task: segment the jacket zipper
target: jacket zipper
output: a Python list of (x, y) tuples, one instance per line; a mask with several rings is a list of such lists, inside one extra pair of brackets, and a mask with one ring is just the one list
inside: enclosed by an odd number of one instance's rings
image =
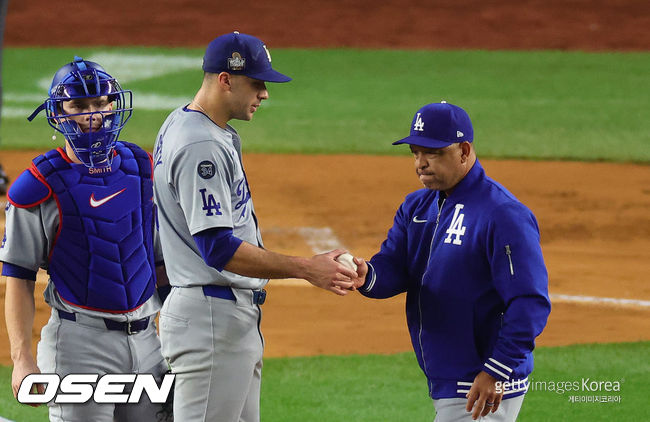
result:
[(514, 276), (514, 269), (511, 257), (511, 251), (509, 243), (508, 245), (505, 245), (505, 252), (508, 258), (510, 271), (511, 276)]
[[(422, 277), (420, 289), (418, 298), (419, 322), (420, 326), (419, 328), (418, 339), (419, 345), (421, 352), (422, 360), (424, 368), (425, 376), (428, 376), (427, 369), (426, 360), (424, 356), (424, 352), (422, 344), (422, 332), (423, 328), (422, 319), (422, 294), (421, 294), (424, 283), (424, 278), (426, 274), (426, 270)], [(432, 237), (430, 246), (430, 250), (428, 259), (427, 264), (428, 264), (430, 260), (434, 242), (438, 227), (442, 209), (446, 201), (446, 197), (440, 205), (436, 219), (436, 223)]]

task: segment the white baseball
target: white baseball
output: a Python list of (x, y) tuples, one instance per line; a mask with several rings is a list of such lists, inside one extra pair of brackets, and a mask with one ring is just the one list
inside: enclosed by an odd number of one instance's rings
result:
[(336, 258), (336, 261), (351, 269), (355, 272), (357, 270), (357, 266), (354, 261), (352, 255), (348, 253), (343, 253)]

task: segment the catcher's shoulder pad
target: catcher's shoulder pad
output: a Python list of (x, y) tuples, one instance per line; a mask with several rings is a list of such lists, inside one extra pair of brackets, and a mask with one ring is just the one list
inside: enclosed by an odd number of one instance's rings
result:
[(126, 158), (134, 158), (138, 164), (142, 176), (146, 178), (153, 178), (153, 159), (149, 153), (136, 144), (124, 141), (119, 141), (116, 148), (120, 154), (121, 154)]
[(47, 199), (52, 195), (52, 191), (50, 187), (32, 167), (31, 169), (24, 170), (12, 184), (7, 194), (7, 198), (12, 205), (21, 208), (30, 208), (38, 205)]

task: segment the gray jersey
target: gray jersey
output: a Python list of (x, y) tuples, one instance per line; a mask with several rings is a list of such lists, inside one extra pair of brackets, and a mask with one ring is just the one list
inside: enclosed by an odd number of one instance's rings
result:
[[(39, 205), (29, 208), (18, 208), (8, 204), (5, 210), (6, 216), (6, 231), (4, 240), (0, 249), (0, 261), (7, 262), (32, 271), (37, 271), (41, 268), (47, 271), (50, 253), (55, 241), (59, 224), (59, 211), (55, 200), (51, 197)], [(56, 290), (52, 281), (49, 281), (44, 293), (45, 301), (55, 309), (111, 319), (119, 321), (128, 321), (137, 320), (157, 313), (161, 306), (158, 295), (154, 294), (150, 299), (137, 309), (131, 312), (119, 314), (89, 310), (84, 308), (78, 307), (62, 300)], [(156, 262), (163, 261), (159, 243), (156, 239)]]
[(168, 277), (172, 286), (183, 287), (213, 284), (249, 289), (258, 289), (264, 286), (269, 280), (242, 276), (226, 271), (219, 271), (205, 263), (192, 236), (204, 230), (212, 228), (231, 228), (236, 237), (257, 246), (263, 246), (241, 158), (241, 141), (233, 127), (221, 128), (202, 113), (182, 107), (172, 112), (160, 129), (154, 150), (154, 198), (158, 211), (159, 228)]

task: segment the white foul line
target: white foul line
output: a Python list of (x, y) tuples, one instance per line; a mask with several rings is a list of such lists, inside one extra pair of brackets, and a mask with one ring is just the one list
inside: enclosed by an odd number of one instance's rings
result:
[(554, 294), (549, 295), (552, 301), (576, 303), (581, 303), (603, 305), (608, 305), (630, 307), (635, 307), (650, 308), (650, 301), (644, 300), (617, 298), (586, 296), (576, 295)]

